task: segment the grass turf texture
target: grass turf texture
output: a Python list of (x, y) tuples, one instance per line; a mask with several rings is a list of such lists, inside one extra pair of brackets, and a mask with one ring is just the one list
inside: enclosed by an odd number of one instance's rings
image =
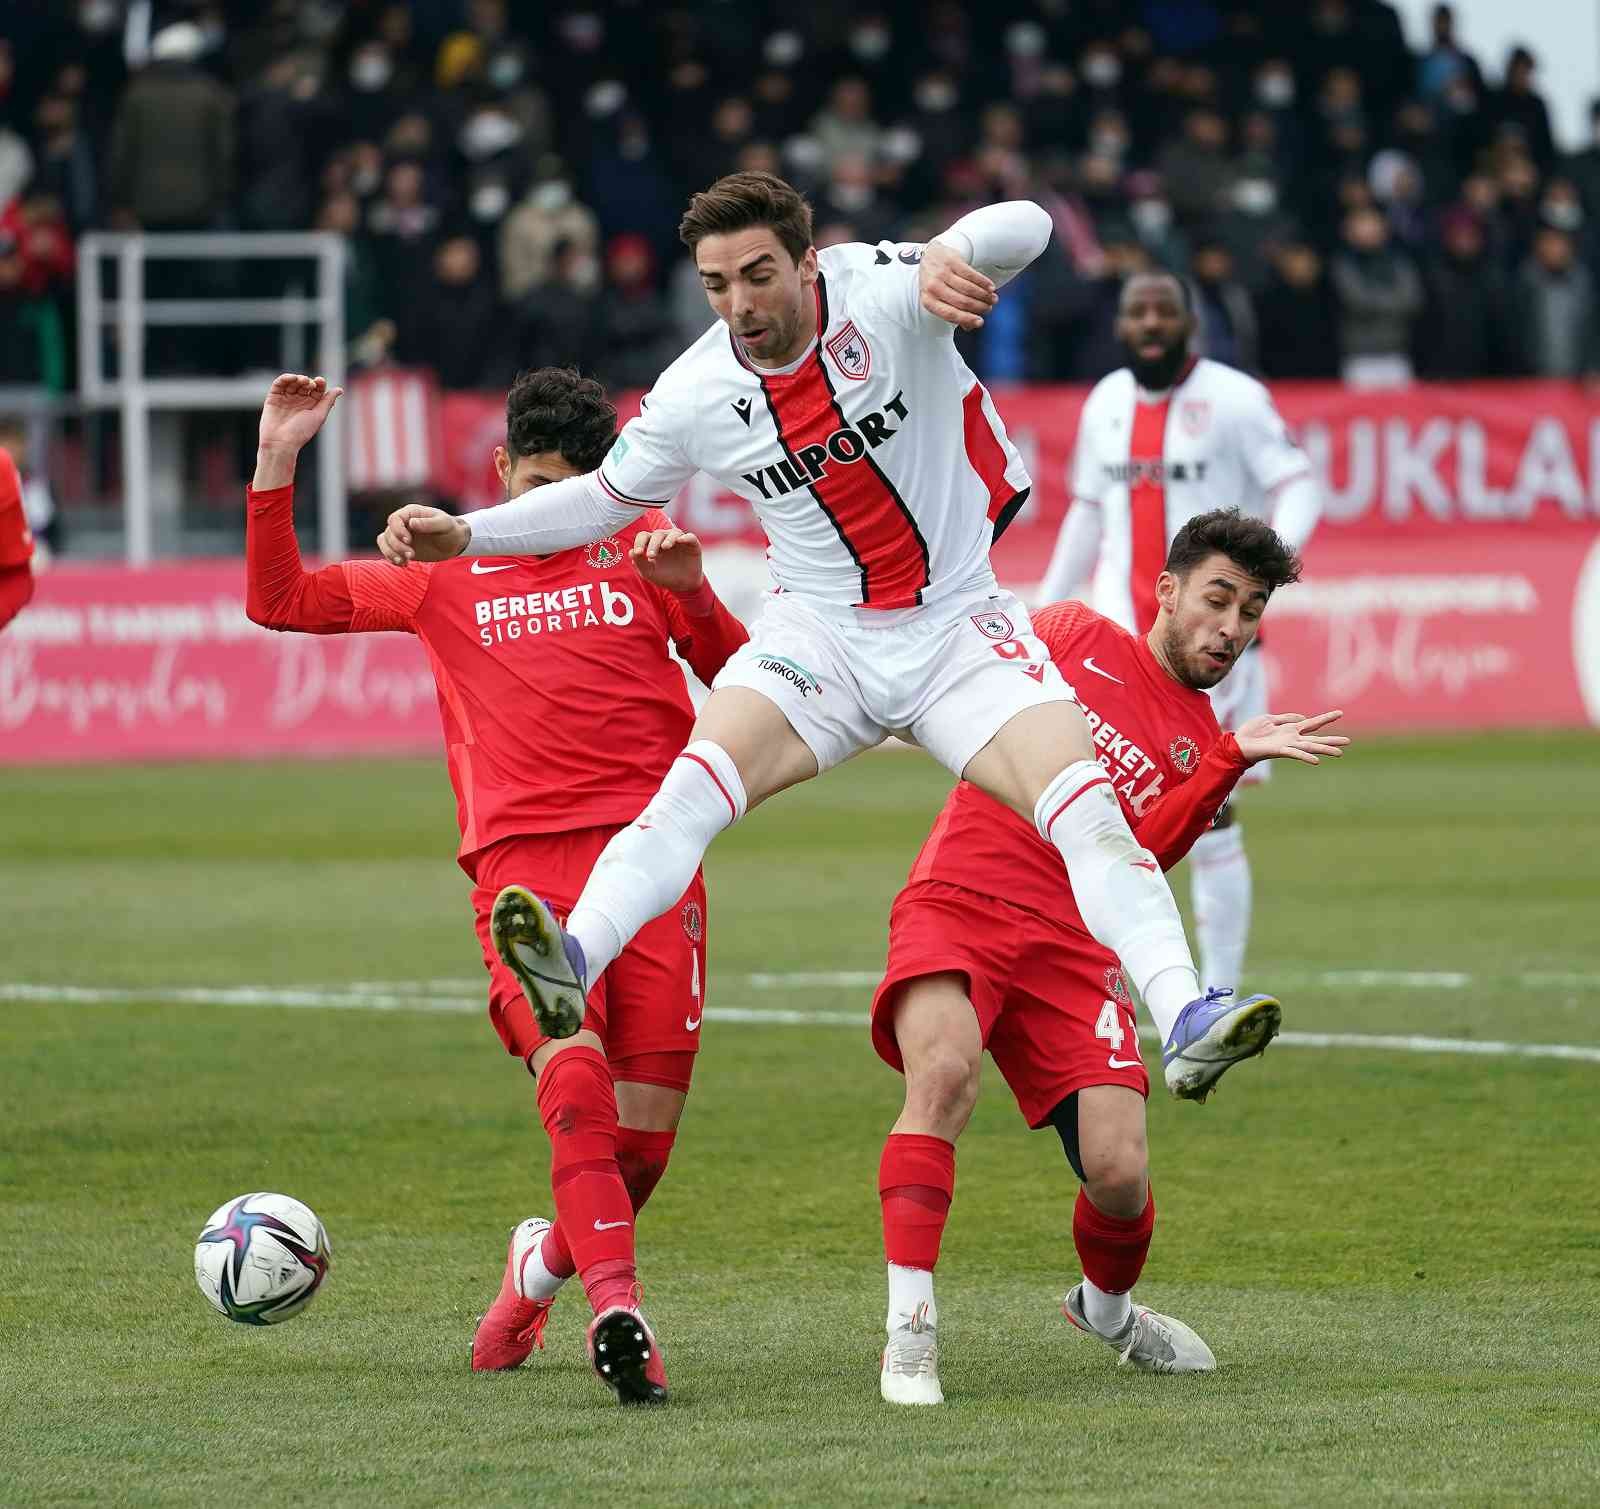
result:
[[(698, 1077), (671, 1169), (641, 1223), (642, 1270), (676, 1395), (663, 1412), (619, 1411), (582, 1361), (583, 1302), (575, 1287), (557, 1303), (545, 1351), (519, 1373), (475, 1379), (466, 1369), (470, 1330), (498, 1283), (508, 1228), (548, 1207), (547, 1162), (528, 1080), (476, 1016), (173, 1004), (165, 988), (473, 977), (478, 965), (442, 773), (432, 762), (10, 771), (0, 794), (0, 886), (8, 911), (0, 980), (133, 988), (149, 997), (126, 1005), (0, 1005), (0, 1504), (205, 1504), (242, 1485), (262, 1500), (356, 1504), (1590, 1503), (1600, 1497), (1599, 1064), (1281, 1048), (1234, 1073), (1206, 1108), (1152, 1101), (1150, 1135), (1160, 1218), (1141, 1297), (1194, 1323), (1222, 1362), (1214, 1378), (1135, 1377), (1058, 1317), (1056, 1302), (1077, 1271), (1068, 1235), (1073, 1184), (1053, 1134), (1028, 1134), (992, 1073), (966, 1138), (940, 1275), (945, 1410), (892, 1412), (876, 1398), (883, 1292), (874, 1170), (900, 1089), (857, 1027), (708, 1024)], [(1287, 770), (1241, 803), (1256, 871), (1256, 986), (1283, 984), (1287, 1027), (1600, 1044), (1600, 932), (1595, 922), (1600, 763), (1591, 739), (1532, 736), (1370, 745), (1330, 770)], [(779, 800), (718, 842), (711, 864), (711, 1005), (865, 1010), (867, 990), (752, 988), (751, 973), (876, 968), (888, 903), (947, 783), (924, 758), (881, 756)], [(272, 1331), (229, 1325), (205, 1306), (188, 1269), (199, 1222), (223, 1198), (260, 1187), (306, 1199), (330, 1227), (334, 1273), (307, 1314)], [(1353, 968), (1468, 971), (1467, 989), (1356, 989), (1315, 984), (1317, 971)], [(1588, 973), (1589, 981), (1527, 989), (1525, 971)]]

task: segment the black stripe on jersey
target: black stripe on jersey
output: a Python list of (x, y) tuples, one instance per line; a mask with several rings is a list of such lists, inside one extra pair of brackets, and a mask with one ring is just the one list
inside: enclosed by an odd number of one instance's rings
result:
[[(907, 504), (873, 457), (868, 453), (863, 455), (862, 460), (882, 483), (912, 531), (922, 558), (922, 587), (927, 587), (931, 578), (931, 563), (927, 544)], [(815, 356), (830, 398), (831, 406), (842, 428), (852, 428), (838, 401), (837, 393), (823, 357), (823, 346), (820, 333)], [(825, 332), (827, 305), (825, 283), (819, 270), (818, 287), (821, 292), (820, 306), (823, 332)], [(918, 604), (922, 603), (922, 588), (918, 587), (916, 594)]]
[(606, 477), (602, 468), (598, 468), (596, 474), (601, 486), (619, 502), (640, 507), (665, 507), (670, 500), (664, 501), (639, 499), (627, 494), (617, 487)]

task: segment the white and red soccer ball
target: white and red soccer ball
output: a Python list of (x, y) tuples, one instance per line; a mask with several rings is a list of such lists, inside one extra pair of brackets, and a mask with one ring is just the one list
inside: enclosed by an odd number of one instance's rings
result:
[(326, 1232), (320, 1220), (304, 1203), (280, 1193), (257, 1192), (236, 1197), (217, 1209), (204, 1225), (195, 1248), (195, 1279), (209, 1303), (225, 1317), (244, 1324), (271, 1325), (293, 1317), (308, 1305), (328, 1275), (331, 1254)]

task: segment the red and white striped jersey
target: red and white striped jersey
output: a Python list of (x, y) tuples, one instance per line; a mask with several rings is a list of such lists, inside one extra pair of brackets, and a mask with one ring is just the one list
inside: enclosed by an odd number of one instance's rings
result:
[(1107, 375), (1092, 389), (1080, 417), (1073, 467), (1072, 498), (1100, 506), (1101, 544), (1091, 600), (1096, 610), (1136, 633), (1147, 632), (1156, 615), (1155, 584), (1173, 536), (1193, 515), (1235, 505), (1245, 514), (1271, 523), (1273, 494), (1293, 479), (1311, 474), (1310, 463), (1289, 433), (1264, 386), (1245, 374), (1210, 359), (1193, 360), (1173, 388), (1161, 395), (1143, 392), (1127, 367)]
[(750, 502), (769, 540), (769, 567), (779, 588), (834, 602), (891, 610), (984, 590), (994, 582), (988, 559), (994, 520), (1030, 483), (987, 392), (954, 350), (953, 327), (921, 309), (918, 289), (919, 246), (833, 246), (819, 253), (814, 342), (793, 365), (774, 371), (751, 365), (720, 321), (664, 372), (601, 466), (598, 481), (620, 503), (663, 505), (699, 470)]

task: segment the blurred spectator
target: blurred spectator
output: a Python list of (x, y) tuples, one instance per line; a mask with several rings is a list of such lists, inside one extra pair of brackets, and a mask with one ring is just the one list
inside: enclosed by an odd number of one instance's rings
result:
[(1354, 209), (1344, 220), (1342, 249), (1332, 257), (1330, 273), (1338, 304), (1339, 338), (1343, 379), (1354, 386), (1371, 387), (1404, 385), (1412, 376), (1410, 350), (1412, 326), (1423, 305), (1421, 278), (1409, 256), (1391, 246), (1387, 222), (1374, 207)]
[(1130, 175), (1125, 185), (1129, 200), (1128, 218), (1133, 231), (1154, 265), (1183, 275), (1189, 267), (1189, 251), (1187, 239), (1178, 227), (1161, 178), (1153, 172), (1141, 172)]
[(1170, 142), (1160, 155), (1159, 170), (1181, 223), (1186, 225), (1201, 221), (1219, 211), (1232, 184), (1233, 170), (1226, 153), (1229, 132), (1222, 116), (1212, 109), (1197, 109), (1184, 116), (1181, 138)]
[(551, 177), (533, 185), (519, 204), (504, 218), (499, 235), (499, 260), (502, 295), (508, 304), (518, 306), (548, 283), (553, 276), (556, 250), (562, 245), (592, 256), (599, 246), (599, 227), (595, 215), (574, 197), (570, 183), (563, 177)]
[(1590, 221), (1600, 221), (1600, 97), (1591, 102), (1589, 113), (1590, 138), (1584, 147), (1567, 159), (1564, 171), (1578, 188)]
[(599, 350), (599, 327), (601, 306), (599, 261), (592, 251), (572, 243), (561, 243), (553, 250), (551, 279), (526, 297), (520, 309), (518, 357), (521, 366), (573, 365), (585, 372), (595, 371)]
[(77, 102), (71, 94), (53, 93), (42, 96), (35, 110), (36, 140), (39, 148), (33, 184), (54, 194), (62, 203), (68, 224), (76, 235), (94, 226), (98, 213), (98, 177), (94, 144), (80, 123)]
[(6, 203), (17, 197), (34, 175), (34, 154), (25, 137), (0, 118), (0, 204)]
[(870, 161), (863, 156), (846, 154), (835, 159), (829, 180), (814, 202), (814, 223), (818, 225), (842, 222), (850, 224), (856, 230), (856, 239), (874, 243), (889, 238), (898, 218), (893, 207), (880, 199)]
[(1339, 368), (1337, 310), (1322, 260), (1315, 249), (1303, 241), (1289, 241), (1275, 249), (1269, 280), (1257, 301), (1258, 357), (1261, 374), (1268, 378), (1328, 379), (1337, 376)]
[(831, 92), (826, 106), (810, 122), (809, 133), (821, 149), (823, 167), (830, 171), (841, 157), (848, 156), (874, 161), (879, 147), (881, 128), (873, 118), (871, 90), (866, 81), (858, 76), (849, 76), (839, 80)]
[(206, 40), (198, 25), (184, 21), (164, 28), (151, 41), (151, 64), (131, 81), (120, 102), (109, 148), (108, 199), (118, 217), (147, 230), (209, 230), (222, 224), (231, 210), (236, 160), (234, 95), (197, 65)]
[(1595, 279), (1578, 259), (1575, 239), (1567, 231), (1548, 226), (1537, 231), (1531, 253), (1518, 273), (1515, 291), (1516, 325), (1522, 340), (1522, 362), (1525, 372), (1540, 377), (1573, 378), (1600, 375), (1600, 313), (1596, 307)]
[(63, 296), (73, 268), (73, 248), (58, 202), (51, 194), (35, 192), (14, 200), (0, 210), (0, 384), (37, 385), (58, 393), (65, 391), (67, 375), (65, 327), (62, 312)]
[(361, 233), (361, 205), (352, 191), (343, 188), (328, 196), (318, 212), (314, 229), (339, 234), (344, 240), (344, 267), (345, 329), (352, 346), (361, 348), (369, 365), (375, 358), (385, 354), (393, 339), (393, 326), (378, 335), (374, 346), (374, 327), (386, 314), (386, 290), (379, 276), (378, 264), (370, 244)]
[(1426, 235), (1426, 224), (1422, 202), (1422, 178), (1416, 163), (1406, 153), (1390, 148), (1375, 154), (1369, 169), (1368, 180), (1378, 206), (1384, 213), (1392, 239), (1399, 246), (1414, 252), (1422, 246)]
[(493, 285), (484, 270), (478, 244), (468, 235), (454, 235), (442, 241), (432, 259), (433, 283), (418, 301), (400, 306), (398, 355), (403, 362), (431, 367), (445, 389), (504, 389), (516, 364), (507, 333), (507, 326)]
[(601, 381), (612, 389), (648, 388), (678, 353), (671, 313), (657, 286), (655, 260), (648, 242), (640, 235), (625, 235), (614, 239), (606, 248), (605, 268), (609, 290), (601, 308), (600, 345), (596, 361)]
[(1195, 296), (1195, 314), (1198, 325), (1196, 347), (1198, 353), (1246, 372), (1257, 371), (1258, 359), (1256, 317), (1249, 294), (1235, 278), (1233, 258), (1226, 244), (1214, 238), (1196, 242), (1191, 265), (1191, 279)]
[(1417, 343), (1420, 370), (1423, 376), (1444, 380), (1457, 380), (1506, 375), (1513, 369), (1506, 284), (1495, 259), (1489, 252), (1481, 223), (1470, 209), (1458, 205), (1445, 214), (1441, 228), (1441, 248), (1425, 269), (1426, 308)]
[(1555, 156), (1547, 106), (1533, 87), (1537, 65), (1534, 56), (1526, 47), (1514, 47), (1508, 56), (1503, 85), (1489, 102), (1489, 115), (1497, 123), (1512, 126), (1517, 130), (1525, 147), (1541, 170), (1548, 168)]
[(1418, 65), (1417, 92), (1422, 101), (1432, 102), (1442, 99), (1451, 86), (1462, 80), (1470, 85), (1475, 95), (1483, 94), (1484, 83), (1480, 68), (1474, 58), (1460, 46), (1456, 38), (1454, 8), (1447, 4), (1436, 4), (1431, 15), (1431, 44)]
[(332, 124), (319, 98), (321, 78), (314, 58), (294, 53), (271, 61), (262, 77), (245, 91), (239, 104), (240, 186), (240, 223), (245, 229), (286, 230), (304, 227), (312, 217), (316, 151)]
[(421, 163), (403, 159), (391, 165), (384, 176), (383, 194), (368, 209), (366, 226), (380, 280), (396, 311), (413, 309), (429, 295), (433, 282), (430, 265), (434, 239), (441, 222), (441, 210), (426, 197), (426, 179)]

